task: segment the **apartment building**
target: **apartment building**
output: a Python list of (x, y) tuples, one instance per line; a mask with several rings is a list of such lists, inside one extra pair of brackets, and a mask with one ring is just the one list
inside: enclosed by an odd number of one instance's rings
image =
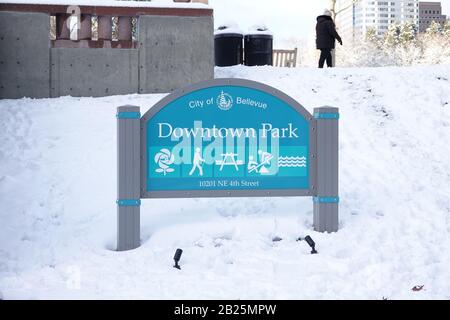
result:
[(419, 2), (419, 32), (425, 32), (430, 25), (432, 21), (439, 22), (442, 26), (446, 21), (446, 15), (442, 15), (442, 7), (441, 2)]
[(400, 23), (411, 22), (418, 26), (419, 24), (419, 0), (398, 0), (384, 1), (362, 0), (357, 1), (349, 0), (338, 0), (337, 5), (337, 12), (341, 11), (336, 17), (336, 23), (340, 33), (346, 38), (356, 40), (361, 39), (366, 33), (369, 28), (375, 29), (377, 34), (381, 37), (387, 31), (390, 24), (395, 22)]

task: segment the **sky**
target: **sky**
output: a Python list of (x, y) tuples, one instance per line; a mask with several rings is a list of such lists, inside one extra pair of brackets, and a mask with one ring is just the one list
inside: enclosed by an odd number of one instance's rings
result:
[(314, 32), (316, 17), (321, 14), (329, 2), (328, 0), (246, 0), (209, 0), (210, 5), (214, 7), (215, 13), (215, 21), (216, 27), (224, 23), (237, 22), (239, 26), (244, 32), (250, 27), (254, 25), (263, 24), (272, 30), (277, 36), (286, 37), (298, 37), (305, 38)]
[[(307, 39), (314, 35), (315, 29), (316, 17), (322, 13), (324, 9), (329, 7), (329, 0), (209, 0), (210, 5), (214, 6), (215, 14), (215, 21), (216, 27), (223, 23), (238, 22), (238, 26), (245, 32), (250, 27), (257, 24), (264, 24), (273, 31), (277, 37), (285, 38), (289, 38), (293, 37)], [(444, 14), (450, 15), (450, 0), (441, 0)]]

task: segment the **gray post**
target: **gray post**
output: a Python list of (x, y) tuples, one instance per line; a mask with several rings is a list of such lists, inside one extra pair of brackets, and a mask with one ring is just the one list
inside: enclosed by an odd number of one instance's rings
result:
[(332, 59), (332, 67), (336, 67), (336, 49), (332, 49), (331, 51)]
[(316, 123), (316, 144), (317, 148), (316, 161), (316, 194), (313, 199), (314, 203), (314, 230), (321, 232), (336, 232), (338, 229), (338, 205), (339, 201), (338, 190), (338, 121), (339, 117), (338, 108), (328, 107), (314, 108), (314, 116)]
[(117, 203), (117, 250), (120, 251), (133, 249), (140, 246), (140, 146), (140, 108), (136, 106), (122, 106), (117, 108), (117, 172), (117, 192), (118, 196)]

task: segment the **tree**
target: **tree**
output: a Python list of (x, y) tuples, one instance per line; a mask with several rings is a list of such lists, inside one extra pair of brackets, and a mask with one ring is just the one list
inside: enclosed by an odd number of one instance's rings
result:
[(375, 44), (377, 44), (379, 40), (377, 35), (377, 31), (376, 28), (372, 27), (368, 27), (366, 31), (365, 38), (366, 41)]
[(396, 22), (392, 22), (389, 26), (384, 36), (384, 42), (385, 46), (389, 47), (393, 47), (397, 45), (400, 41), (399, 42), (400, 29), (400, 25)]
[(342, 12), (352, 7), (360, 2), (362, 1), (360, 0), (349, 0), (349, 3), (341, 8), (341, 6), (338, 10), (336, 7), (337, 3), (337, 0), (330, 0), (330, 12), (331, 10), (333, 20), (336, 20), (336, 16)]
[(416, 32), (414, 23), (410, 22), (406, 22), (400, 26), (399, 36), (399, 43), (403, 45), (407, 45), (415, 39)]
[(448, 20), (443, 24), (442, 28), (442, 32), (445, 37), (450, 40), (450, 21)]
[[(336, 18), (338, 14), (350, 8), (360, 2), (362, 0), (347, 0), (350, 1), (349, 3), (341, 8), (338, 9), (336, 8), (337, 4), (337, 0), (330, 0), (330, 10), (332, 14), (332, 17), (333, 21), (336, 21)], [(336, 56), (334, 48), (331, 52), (332, 56), (332, 65), (333, 67), (335, 66)]]
[(435, 35), (440, 34), (442, 29), (440, 24), (437, 22), (433, 20), (430, 25), (426, 30), (426, 34), (430, 36), (431, 36)]

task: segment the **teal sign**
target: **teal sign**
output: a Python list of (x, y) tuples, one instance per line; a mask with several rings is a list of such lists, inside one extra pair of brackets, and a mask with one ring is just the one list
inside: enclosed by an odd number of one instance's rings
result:
[(177, 90), (154, 105), (141, 117), (140, 106), (125, 105), (117, 107), (117, 196), (118, 250), (130, 250), (140, 245), (140, 212), (141, 198), (243, 197), (310, 196), (313, 200), (313, 219), (314, 230), (322, 232), (336, 232), (339, 226), (338, 209), (340, 199), (338, 191), (339, 108), (328, 106), (314, 108), (314, 115), (310, 114), (302, 105), (281, 91), (261, 83), (239, 79), (215, 79)]
[(180, 195), (180, 192), (197, 196), (204, 194), (210, 196), (223, 195), (223, 192), (234, 191), (236, 195), (244, 194), (251, 196), (250, 192), (285, 195), (308, 195), (311, 188), (311, 129), (312, 117), (299, 103), (276, 89), (251, 81), (231, 79), (220, 79), (201, 84), (170, 95), (151, 108), (141, 120), (143, 161), (142, 168), (142, 197), (150, 197), (154, 194)]

